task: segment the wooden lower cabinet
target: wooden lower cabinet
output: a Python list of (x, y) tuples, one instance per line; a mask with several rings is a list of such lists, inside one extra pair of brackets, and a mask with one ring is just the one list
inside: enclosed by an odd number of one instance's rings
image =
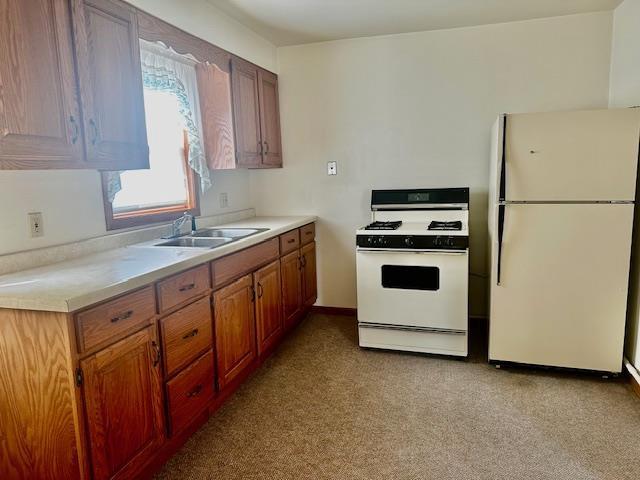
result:
[(194, 418), (204, 410), (215, 394), (214, 359), (213, 351), (209, 350), (167, 383), (167, 400), (171, 434), (174, 435), (182, 430), (192, 422)]
[(302, 304), (302, 296), (301, 265), (299, 251), (297, 250), (282, 257), (281, 262), (282, 288), (282, 296), (284, 316), (284, 323), (285, 329), (291, 327), (295, 322), (301, 310)]
[(258, 352), (261, 355), (270, 349), (279, 340), (283, 330), (280, 261), (278, 260), (262, 268), (254, 273), (254, 286), (256, 294), (256, 320)]
[(257, 354), (254, 305), (255, 294), (252, 275), (246, 275), (228, 286), (214, 292), (214, 325), (216, 344), (218, 383), (219, 390), (227, 385), (255, 360)]
[(81, 366), (84, 376), (83, 389), (94, 479), (130, 478), (151, 459), (164, 440), (163, 400), (160, 369), (160, 351), (154, 327), (148, 327), (81, 361)]
[(311, 306), (317, 301), (317, 284), (316, 261), (316, 246), (314, 241), (301, 247), (300, 253), (301, 257), (302, 273), (302, 282), (303, 304), (305, 306)]
[(291, 245), (286, 241), (312, 229), (309, 225), (212, 262), (213, 318), (207, 264), (79, 311), (66, 313), (0, 309), (0, 480), (21, 478), (89, 480), (146, 478), (179, 448), (207, 416), (224, 402), (250, 370), (258, 366), (277, 346), (287, 329), (295, 325), (316, 299), (315, 244), (308, 234), (291, 252), (280, 257), (280, 244)]

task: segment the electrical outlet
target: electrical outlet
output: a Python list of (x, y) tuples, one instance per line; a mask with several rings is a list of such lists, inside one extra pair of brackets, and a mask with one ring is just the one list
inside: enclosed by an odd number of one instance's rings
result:
[(42, 237), (44, 234), (43, 221), (43, 217), (41, 212), (30, 212), (28, 216), (30, 228), (30, 234), (32, 238), (38, 237)]
[(222, 192), (221, 194), (220, 192), (220, 207), (222, 208), (226, 208), (229, 206), (228, 199), (228, 195), (226, 192)]
[(337, 175), (337, 162), (335, 161), (329, 161), (327, 165), (327, 174), (330, 175)]

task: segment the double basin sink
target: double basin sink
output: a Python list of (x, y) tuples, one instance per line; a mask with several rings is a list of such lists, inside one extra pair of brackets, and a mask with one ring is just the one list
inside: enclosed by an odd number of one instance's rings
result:
[(153, 245), (157, 247), (171, 247), (194, 248), (212, 249), (268, 230), (267, 228), (206, 228), (194, 232), (190, 234), (170, 239)]

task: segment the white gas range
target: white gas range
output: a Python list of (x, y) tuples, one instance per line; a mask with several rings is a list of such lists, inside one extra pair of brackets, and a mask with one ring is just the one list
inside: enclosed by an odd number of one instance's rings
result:
[(453, 188), (449, 189), (378, 190), (372, 191), (372, 223), (356, 232), (356, 242), (359, 345), (363, 347), (399, 350), (459, 356), (466, 356), (468, 351), (468, 214), (469, 188)]

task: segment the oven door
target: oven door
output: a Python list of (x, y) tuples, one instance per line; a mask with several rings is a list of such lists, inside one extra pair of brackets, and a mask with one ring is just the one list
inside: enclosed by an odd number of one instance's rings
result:
[(362, 326), (382, 328), (386, 325), (400, 327), (412, 327), (448, 331), (467, 331), (468, 293), (468, 251), (442, 251), (438, 250), (422, 251), (368, 249), (357, 249), (357, 276), (358, 320)]

